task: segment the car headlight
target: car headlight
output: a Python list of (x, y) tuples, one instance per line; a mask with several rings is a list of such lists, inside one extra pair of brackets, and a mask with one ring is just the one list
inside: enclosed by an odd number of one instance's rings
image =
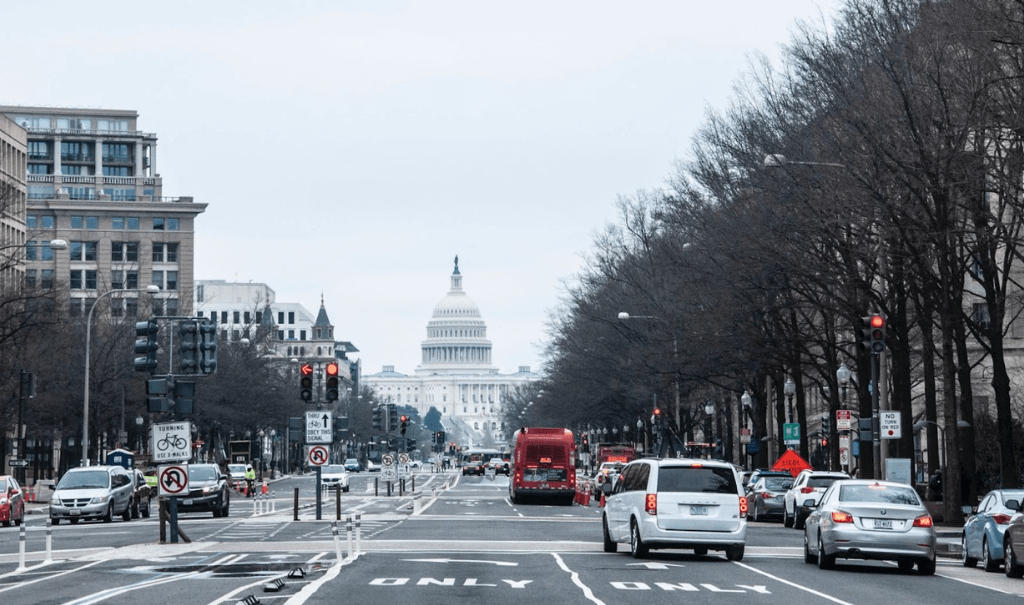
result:
[(203, 493), (204, 495), (208, 495), (214, 493), (218, 491), (218, 487), (215, 485), (211, 486), (208, 486), (203, 488)]
[(109, 495), (98, 496), (94, 497), (90, 500), (90, 504), (102, 504), (108, 501), (110, 497)]

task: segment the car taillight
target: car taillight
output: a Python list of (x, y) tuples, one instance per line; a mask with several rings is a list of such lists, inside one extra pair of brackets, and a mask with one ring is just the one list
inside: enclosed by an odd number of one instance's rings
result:
[(761, 492), (760, 495), (763, 499), (770, 499), (776, 496), (773, 493), (769, 492)]
[(853, 518), (850, 514), (843, 511), (833, 511), (831, 514), (831, 518), (834, 523), (853, 523)]
[(924, 515), (915, 519), (913, 523), (913, 527), (925, 527), (925, 528), (933, 526), (933, 521), (930, 515)]
[(811, 493), (815, 490), (811, 487), (804, 487), (802, 488), (801, 488), (800, 492), (804, 494)]
[(748, 512), (749, 504), (748, 500), (746, 496), (740, 496), (739, 501), (740, 517), (745, 518)]
[(996, 523), (1000, 525), (1006, 524), (1010, 521), (1011, 517), (1010, 515), (1002, 514), (997, 514), (992, 516), (992, 520)]
[(601, 474), (600, 473), (597, 477), (597, 483), (600, 484), (604, 482), (605, 480), (605, 476)]
[(645, 500), (645, 512), (651, 515), (657, 515), (657, 495), (654, 493), (647, 493)]

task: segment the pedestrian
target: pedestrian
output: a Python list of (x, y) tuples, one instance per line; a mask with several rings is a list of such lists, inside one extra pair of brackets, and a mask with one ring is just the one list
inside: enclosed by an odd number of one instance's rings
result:
[(246, 467), (245, 475), (244, 475), (247, 486), (246, 493), (247, 497), (254, 497), (255, 481), (256, 477), (255, 472), (251, 464), (248, 464)]

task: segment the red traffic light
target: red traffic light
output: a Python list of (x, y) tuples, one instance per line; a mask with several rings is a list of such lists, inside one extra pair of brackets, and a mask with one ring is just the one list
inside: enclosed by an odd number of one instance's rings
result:
[(305, 363), (300, 366), (300, 373), (304, 376), (308, 376), (313, 373), (313, 369), (312, 365), (308, 363)]
[(656, 416), (660, 416), (661, 412), (661, 411), (659, 408), (655, 408), (653, 412), (654, 415)]
[(404, 415), (403, 414), (400, 418), (400, 421), (404, 423), (408, 421), (408, 416)]
[(881, 328), (885, 327), (885, 318), (880, 315), (873, 315), (870, 319), (870, 328)]
[(327, 376), (337, 376), (339, 371), (339, 366), (336, 362), (331, 362), (326, 365), (325, 371)]

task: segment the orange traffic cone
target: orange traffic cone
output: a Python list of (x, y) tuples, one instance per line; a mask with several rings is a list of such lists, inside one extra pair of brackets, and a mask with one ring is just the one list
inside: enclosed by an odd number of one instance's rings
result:
[(604, 507), (605, 505), (605, 495), (603, 491), (602, 490), (599, 503), (599, 507)]
[(261, 491), (262, 495), (266, 495), (268, 492), (268, 488), (266, 480), (264, 480), (262, 484), (262, 488)]

